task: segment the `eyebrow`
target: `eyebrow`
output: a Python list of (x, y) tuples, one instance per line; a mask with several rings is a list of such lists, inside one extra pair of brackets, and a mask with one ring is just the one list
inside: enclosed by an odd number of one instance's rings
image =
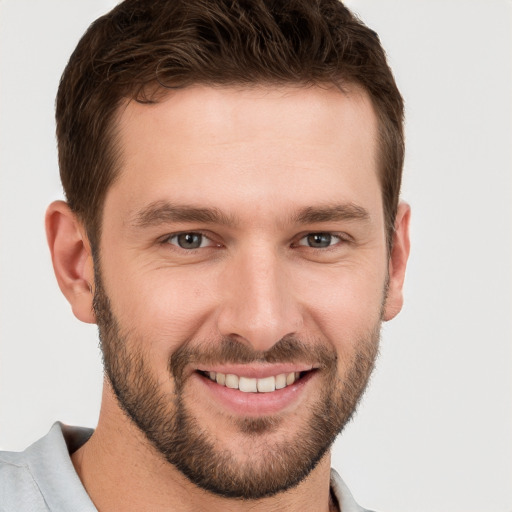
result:
[[(199, 207), (188, 205), (176, 205), (166, 201), (156, 201), (145, 207), (134, 215), (133, 223), (136, 227), (145, 228), (166, 223), (179, 222), (202, 223), (234, 226), (239, 223), (236, 216), (227, 214), (216, 208), (206, 207)], [(290, 221), (295, 224), (309, 224), (327, 222), (360, 220), (358, 221), (369, 221), (371, 216), (365, 208), (351, 203), (322, 206), (313, 206), (302, 208), (292, 215)]]
[(327, 206), (313, 207), (307, 207), (299, 211), (296, 215), (292, 217), (292, 221), (299, 224), (306, 224), (337, 221), (352, 221), (350, 220), (366, 221), (370, 221), (370, 214), (365, 208), (351, 203), (345, 204), (336, 204)]
[(216, 224), (227, 225), (232, 225), (238, 223), (234, 216), (228, 215), (216, 208), (197, 207), (188, 205), (176, 205), (166, 201), (157, 201), (150, 204), (135, 214), (133, 224), (137, 227), (144, 228), (165, 223), (178, 222), (192, 222)]

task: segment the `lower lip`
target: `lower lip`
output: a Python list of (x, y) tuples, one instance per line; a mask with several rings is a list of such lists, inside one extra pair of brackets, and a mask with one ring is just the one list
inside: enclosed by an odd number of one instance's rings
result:
[(316, 371), (309, 371), (297, 381), (293, 384), (282, 389), (267, 393), (245, 392), (219, 385), (208, 378), (196, 372), (193, 376), (194, 379), (199, 381), (206, 389), (213, 399), (223, 407), (238, 415), (258, 417), (257, 416), (276, 414), (292, 407), (299, 405), (306, 386), (316, 374)]

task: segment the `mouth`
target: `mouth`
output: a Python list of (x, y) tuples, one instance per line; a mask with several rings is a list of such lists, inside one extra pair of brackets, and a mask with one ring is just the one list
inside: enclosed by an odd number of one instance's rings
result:
[(305, 377), (314, 370), (304, 371), (296, 371), (281, 373), (260, 378), (251, 377), (229, 373), (225, 373), (213, 371), (206, 371), (198, 370), (198, 373), (220, 386), (246, 393), (272, 393), (276, 391), (284, 389), (295, 384), (296, 382)]
[(310, 383), (317, 380), (318, 369), (302, 365), (287, 365), (271, 368), (246, 367), (242, 366), (210, 369), (195, 369), (193, 381), (200, 385), (198, 398), (204, 396), (210, 406), (216, 405), (223, 411), (229, 411), (237, 416), (256, 417), (272, 415), (295, 409), (302, 403), (306, 396), (311, 395), (306, 390), (310, 388)]

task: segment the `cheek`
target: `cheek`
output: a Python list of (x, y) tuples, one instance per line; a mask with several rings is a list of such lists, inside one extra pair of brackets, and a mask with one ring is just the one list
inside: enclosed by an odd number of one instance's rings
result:
[[(180, 344), (193, 336), (198, 336), (200, 331), (204, 330), (215, 300), (213, 290), (207, 287), (200, 272), (184, 272), (169, 268), (137, 273), (133, 272), (131, 279), (112, 281), (109, 290), (113, 312), (125, 329), (142, 334), (145, 341), (156, 348), (160, 344), (172, 351)], [(203, 337), (207, 333), (202, 332)]]
[(313, 329), (320, 330), (319, 335), (327, 340), (336, 348), (340, 355), (352, 353), (356, 345), (361, 341), (369, 338), (380, 321), (383, 301), (386, 277), (386, 270), (373, 267), (367, 267), (363, 268), (346, 266), (347, 267), (334, 269), (330, 272), (323, 272), (304, 280), (304, 282), (314, 283), (314, 286), (302, 286), (301, 293), (301, 300), (307, 313), (305, 320), (311, 324)]

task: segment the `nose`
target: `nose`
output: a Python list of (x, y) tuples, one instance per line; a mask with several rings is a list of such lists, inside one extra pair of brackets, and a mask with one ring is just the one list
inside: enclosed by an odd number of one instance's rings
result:
[(294, 334), (301, 329), (303, 322), (301, 309), (293, 290), (293, 276), (290, 268), (282, 258), (272, 250), (257, 250), (253, 248), (242, 252), (230, 262), (223, 276), (221, 304), (217, 319), (220, 335), (233, 337), (249, 345), (256, 351), (266, 351), (285, 336)]

